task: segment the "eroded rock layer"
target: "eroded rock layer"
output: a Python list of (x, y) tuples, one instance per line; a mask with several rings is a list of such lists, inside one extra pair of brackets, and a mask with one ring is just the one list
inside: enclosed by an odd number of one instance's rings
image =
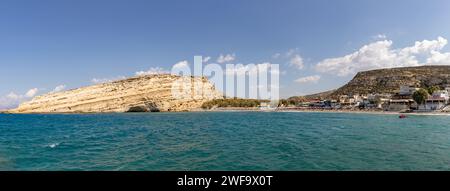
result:
[(130, 78), (118, 81), (90, 86), (62, 92), (45, 94), (37, 97), (30, 101), (22, 104), (16, 109), (8, 111), (14, 113), (75, 113), (98, 112), (141, 112), (164, 111), (188, 111), (194, 109), (200, 108), (205, 101), (223, 98), (222, 94), (215, 90), (214, 86), (205, 78), (197, 77), (184, 77), (166, 74), (150, 75)]

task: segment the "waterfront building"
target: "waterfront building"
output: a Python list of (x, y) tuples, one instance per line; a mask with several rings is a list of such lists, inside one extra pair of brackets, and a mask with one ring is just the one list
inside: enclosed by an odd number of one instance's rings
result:
[(399, 92), (391, 96), (389, 100), (388, 101), (387, 110), (392, 111), (400, 111), (409, 110), (415, 108), (417, 108), (417, 104), (415, 102), (412, 97), (413, 94), (420, 89), (413, 86), (400, 86)]
[(445, 107), (449, 102), (449, 94), (447, 90), (438, 90), (440, 91), (436, 91), (431, 95), (430, 95), (426, 101), (425, 105), (421, 105), (420, 109), (425, 110), (431, 110), (431, 111), (435, 110), (439, 110)]
[(415, 101), (412, 99), (393, 99), (389, 100), (388, 110), (391, 111), (398, 111), (409, 110), (413, 107), (416, 107)]

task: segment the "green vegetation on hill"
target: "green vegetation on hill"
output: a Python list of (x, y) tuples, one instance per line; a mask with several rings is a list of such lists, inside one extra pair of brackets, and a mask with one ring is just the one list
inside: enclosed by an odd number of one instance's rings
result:
[(441, 88), (438, 86), (432, 86), (427, 88), (428, 94), (430, 94), (430, 95), (434, 93), (435, 91), (439, 91)]
[(261, 102), (265, 102), (262, 100), (250, 99), (232, 98), (230, 99), (216, 99), (203, 103), (202, 108), (205, 109), (210, 109), (214, 107), (257, 107), (261, 105)]
[[(322, 92), (314, 94), (307, 95), (303, 96), (300, 97), (303, 97), (305, 99), (324, 99), (326, 98), (333, 93), (335, 93), (333, 92), (337, 90), (330, 90), (328, 91)], [(292, 96), (291, 98), (293, 98)]]
[(291, 97), (287, 99), (281, 99), (279, 103), (280, 107), (282, 105), (286, 106), (290, 106), (290, 105), (294, 106), (304, 102), (308, 99), (303, 96), (294, 96), (292, 97)]

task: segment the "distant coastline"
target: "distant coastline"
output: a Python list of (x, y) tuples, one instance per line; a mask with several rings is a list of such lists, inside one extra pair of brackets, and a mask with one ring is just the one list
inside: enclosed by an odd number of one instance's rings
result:
[(325, 109), (311, 109), (309, 108), (305, 109), (283, 108), (278, 108), (269, 110), (265, 109), (261, 109), (256, 107), (249, 108), (229, 107), (222, 107), (224, 108), (206, 109), (195, 110), (191, 112), (247, 112), (245, 111), (252, 112), (283, 112), (290, 113), (288, 112), (309, 113), (343, 113), (366, 114), (375, 114), (398, 115), (435, 115), (446, 116), (450, 115), (450, 113), (446, 112), (411, 112), (407, 113), (395, 111), (372, 110), (359, 110), (341, 109), (337, 110)]
[[(184, 113), (207, 112), (219, 112), (217, 113), (224, 112), (273, 112), (278, 113), (276, 112), (283, 113), (336, 113), (359, 114), (364, 114), (385, 115), (410, 115), (433, 116), (450, 116), (450, 113), (444, 112), (413, 112), (407, 113), (392, 111), (386, 111), (364, 110), (334, 110), (312, 109), (273, 109), (269, 110), (257, 108), (257, 107), (253, 108), (225, 107), (224, 108), (206, 109), (197, 109), (189, 111), (184, 111), (160, 112), (163, 113)], [(113, 114), (128, 113), (126, 112), (101, 112), (103, 113), (94, 112), (88, 113), (90, 112), (70, 113), (55, 112), (43, 113), (11, 113), (7, 111), (0, 111), (0, 114), (17, 114), (21, 115), (34, 114), (51, 114), (49, 115), (57, 114), (55, 115), (62, 114), (68, 114), (68, 115), (72, 114), (76, 115), (81, 114)], [(139, 112), (142, 113), (156, 113), (154, 112)]]

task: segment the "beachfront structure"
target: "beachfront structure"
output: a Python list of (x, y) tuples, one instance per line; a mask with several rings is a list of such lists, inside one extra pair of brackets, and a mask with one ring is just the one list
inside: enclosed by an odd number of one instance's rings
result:
[(271, 107), (269, 102), (261, 102), (259, 108), (263, 109), (266, 108), (270, 108)]
[(415, 101), (412, 99), (393, 99), (389, 101), (388, 111), (402, 111), (411, 109), (412, 107), (416, 107)]
[(384, 105), (388, 104), (391, 96), (390, 94), (370, 94), (366, 96), (363, 96), (362, 106), (365, 108), (383, 108)]
[(413, 87), (415, 86), (400, 86), (398, 93), (394, 94), (390, 98), (387, 102), (386, 109), (390, 111), (404, 111), (417, 108), (417, 105), (413, 99), (412, 96), (419, 88)]
[(449, 102), (449, 94), (447, 90), (438, 90), (440, 91), (436, 91), (431, 95), (429, 96), (424, 105), (419, 106), (419, 109), (422, 110), (426, 110), (431, 111), (436, 110), (440, 110), (446, 106)]
[(398, 90), (394, 94), (386, 93), (381, 94), (375, 93), (364, 95), (339, 95), (338, 98), (325, 100), (319, 99), (310, 99), (299, 103), (295, 106), (300, 108), (341, 109), (372, 109), (390, 111), (404, 111), (419, 110), (426, 111), (441, 110), (447, 106), (448, 110), (450, 111), (450, 98), (449, 94), (450, 90), (450, 86), (448, 86), (443, 90), (436, 91), (430, 96), (426, 100), (425, 104), (419, 105), (413, 100), (413, 93), (420, 89), (412, 86), (400, 86)]
[(360, 99), (358, 95), (354, 96), (343, 95), (339, 96), (339, 97), (337, 101), (339, 103), (340, 107), (347, 107), (345, 108), (352, 107), (360, 105), (358, 103), (359, 99)]
[(275, 105), (272, 105), (271, 102), (261, 102), (259, 108), (261, 110), (272, 110), (276, 108)]

